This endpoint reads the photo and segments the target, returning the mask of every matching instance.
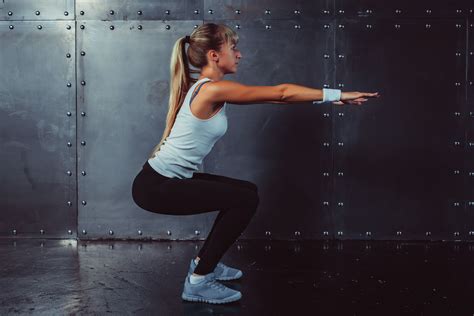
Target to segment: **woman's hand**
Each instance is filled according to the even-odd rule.
[[[377,93],[379,92],[374,93],[360,92],[341,92],[341,96],[340,101],[336,101],[332,103],[338,105],[350,104],[353,104],[360,105],[364,102],[369,100],[365,98],[377,98],[381,96]]]

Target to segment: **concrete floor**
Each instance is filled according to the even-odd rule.
[[[88,315],[92,314],[187,315],[438,315],[474,315],[474,244],[451,242],[339,241],[279,241],[237,240],[220,261],[244,271],[242,279],[222,283],[243,293],[240,301],[222,305],[186,302],[180,298],[190,259],[196,256],[203,241],[88,241],[16,238],[12,239],[0,239],[0,314]]]

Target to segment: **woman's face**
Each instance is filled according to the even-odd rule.
[[[236,44],[230,43],[224,43],[221,48],[219,62],[219,66],[224,69],[224,73],[235,73],[237,70],[239,61],[242,56],[239,50],[237,49]]]

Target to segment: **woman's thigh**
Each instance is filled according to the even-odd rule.
[[[147,189],[147,209],[154,212],[168,214],[181,215],[196,214],[220,210],[255,210],[260,200],[257,191],[241,184],[230,183],[228,179],[219,181],[200,179],[199,176],[197,178],[181,179],[171,178],[153,186]]]

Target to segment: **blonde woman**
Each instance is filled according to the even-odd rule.
[[[378,93],[341,92],[335,89],[314,89],[293,84],[281,84],[274,86],[249,86],[230,81],[223,80],[224,75],[236,72],[242,55],[237,47],[238,36],[231,28],[222,24],[206,23],[195,29],[190,36],[181,37],[174,45],[171,61],[171,86],[166,126],[160,142],[154,149],[133,183],[132,192],[135,203],[140,207],[151,212],[176,215],[185,215],[219,211],[213,226],[197,257],[191,259],[188,274],[185,280],[182,295],[183,300],[218,304],[236,301],[242,297],[241,292],[222,285],[219,281],[239,279],[243,274],[241,270],[226,265],[220,261],[222,256],[242,233],[256,212],[259,201],[258,186],[248,181],[212,174],[196,172],[203,159],[227,130],[227,121],[226,110],[227,102],[234,104],[308,102],[319,103],[332,101],[336,104],[360,104],[371,97],[378,97]],[[198,79],[192,78],[190,68],[188,63],[200,70]]]

